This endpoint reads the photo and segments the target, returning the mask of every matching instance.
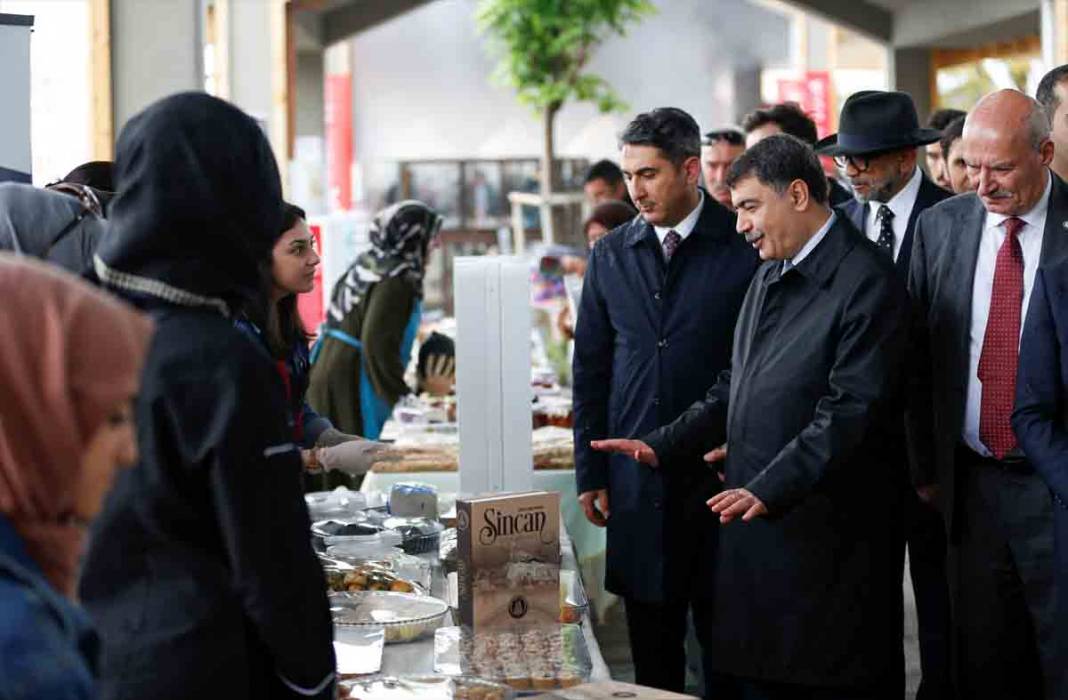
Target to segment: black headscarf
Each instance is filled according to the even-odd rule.
[[[424,203],[414,200],[406,200],[394,204],[380,211],[372,221],[369,235],[372,248],[359,256],[335,286],[328,310],[328,323],[340,324],[347,314],[361,302],[372,285],[384,279],[400,277],[410,283],[417,298],[422,298],[422,283],[425,272],[425,258],[429,244],[440,228],[443,218]]]
[[[282,221],[281,182],[271,148],[256,122],[234,106],[203,93],[180,93],[154,103],[127,123],[118,139],[115,169],[117,193],[109,208],[110,233],[98,250],[94,265],[102,283],[136,295],[145,295],[176,304],[214,308],[228,316],[236,306],[262,303],[260,264],[268,258]]]

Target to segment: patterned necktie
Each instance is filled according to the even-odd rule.
[[[982,386],[979,433],[980,440],[999,461],[1017,445],[1010,422],[1015,396],[1022,305],[1024,290],[1023,283],[1024,261],[1018,234],[1025,221],[1012,216],[1004,222],[1006,236],[997,253],[988,319],[977,374]]]
[[[666,261],[670,261],[675,253],[682,240],[681,236],[674,230],[670,230],[665,236],[662,244],[665,258]]]
[[[892,260],[894,249],[894,236],[893,225],[894,213],[887,205],[882,204],[877,212],[876,219],[880,225],[880,230],[878,238],[876,242],[879,248],[887,252]]]

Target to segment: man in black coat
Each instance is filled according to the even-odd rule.
[[[1018,446],[1010,424],[1015,395],[1020,335],[1037,269],[1068,257],[1068,186],[1048,170],[1054,151],[1048,121],[1036,101],[1014,90],[1002,90],[985,97],[967,117],[963,134],[966,162],[978,193],[959,195],[926,211],[917,224],[909,282],[917,326],[912,356],[915,362],[907,425],[913,464],[935,484],[948,533],[948,562],[956,652],[957,690],[960,698],[1066,698],[1065,665],[1054,651],[1053,519],[1050,492]]]
[[[758,262],[755,254],[734,231],[736,217],[698,187],[700,136],[696,122],[681,110],[666,108],[637,116],[622,134],[622,161],[628,187],[642,214],[597,242],[589,258],[576,330],[573,376],[577,487],[587,518],[608,530],[606,588],[624,598],[637,683],[680,692],[684,687],[686,619],[693,600],[699,638],[705,630],[702,603],[711,589],[708,569],[715,549],[716,523],[703,504],[718,488],[718,481],[695,459],[673,461],[654,473],[625,458],[591,451],[590,441],[621,433],[637,436],[674,419],[712,383],[717,373],[728,365],[732,333],[741,301]]]
[[[865,91],[848,98],[839,117],[840,131],[817,144],[817,153],[833,156],[853,184],[856,198],[839,208],[858,229],[887,252],[902,282],[906,283],[916,220],[924,210],[952,196],[927,178],[917,163],[917,146],[937,141],[941,132],[920,128],[911,96],[897,92]],[[922,677],[916,700],[952,699],[950,605],[946,569],[946,541],[941,517],[933,502],[935,488],[932,475],[915,473],[910,480],[903,419],[898,423],[898,454],[901,464],[903,511],[902,569],[906,547],[916,605]]]
[[[807,145],[790,136],[776,134],[755,145],[734,164],[728,178],[738,215],[738,227],[765,260],[748,290],[736,327],[731,366],[707,393],[678,419],[638,440],[608,440],[593,447],[632,456],[654,474],[666,464],[725,446],[725,490],[707,502],[722,524],[715,568],[714,621],[708,646],[717,698],[892,698],[897,674],[900,579],[895,580],[898,533],[894,487],[898,479],[885,424],[900,419],[899,390],[908,325],[906,293],[887,256],[827,205],[827,183],[817,158]]]

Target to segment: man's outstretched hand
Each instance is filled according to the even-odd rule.
[[[600,489],[582,493],[578,498],[587,519],[596,526],[601,527],[605,527],[610,516],[607,489]]]
[[[604,440],[595,440],[591,442],[591,447],[595,450],[611,453],[625,454],[639,462],[654,467],[659,467],[658,459],[652,448],[640,440],[626,439],[608,439]]]
[[[740,516],[743,522],[747,522],[753,519],[767,514],[767,509],[763,502],[750,492],[742,487],[721,492],[707,501],[708,507],[720,516],[720,522],[725,525]]]

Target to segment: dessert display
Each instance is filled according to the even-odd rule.
[[[435,634],[435,672],[452,675],[473,675],[501,682],[519,691],[548,690],[577,686],[589,678],[591,663],[580,626],[572,625],[550,625],[489,632],[472,632],[469,628],[449,627],[439,629]]]
[[[400,677],[375,676],[367,679],[342,681],[339,685],[339,698],[367,700],[511,700],[515,693],[507,686],[482,679],[470,677],[425,676]]]
[[[539,395],[533,404],[532,425],[534,429],[550,426],[568,429],[573,428],[573,413],[571,396]]]
[[[560,623],[579,623],[588,611],[589,603],[584,590],[575,571],[560,571]]]
[[[346,570],[336,565],[324,565],[324,571],[326,576],[328,590],[335,592],[388,591],[406,593],[425,593],[424,589],[418,584],[398,577],[396,573],[386,568],[376,564],[366,563]]]
[[[328,548],[329,554],[320,556],[329,588],[338,592],[352,592],[362,590],[390,590],[397,592],[425,593],[430,589],[432,572],[431,562],[405,554],[400,549],[389,547],[367,547],[352,545],[334,545]],[[412,590],[405,590],[410,585]]]
[[[533,431],[532,442],[532,451],[533,469],[538,470],[561,469],[574,469],[574,447],[572,430],[554,426],[540,427]]]
[[[429,596],[421,596],[404,593],[377,591],[350,593],[330,593],[331,614],[335,627],[341,627],[384,628],[386,644],[410,642],[437,629],[449,612],[449,607],[445,602]]]

